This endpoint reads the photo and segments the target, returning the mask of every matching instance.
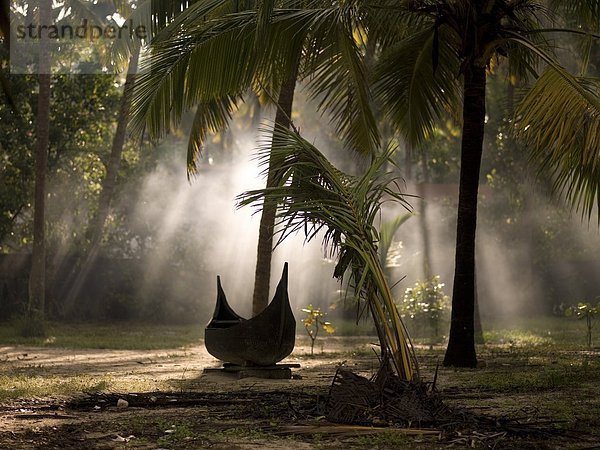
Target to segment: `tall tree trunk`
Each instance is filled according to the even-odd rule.
[[[455,270],[452,304],[451,325],[448,347],[445,355],[444,366],[473,367],[477,365],[474,337],[475,268],[475,251],[478,187],[483,147],[485,120],[485,98],[486,78],[485,67],[478,67],[471,64],[465,70],[464,81],[463,130],[461,146],[461,163],[457,228]]]
[[[82,256],[80,267],[75,266],[71,272],[65,284],[67,291],[63,306],[68,311],[72,306],[91,270],[96,259],[102,238],[106,220],[110,212],[110,208],[117,182],[120,165],[127,134],[127,128],[138,64],[140,49],[136,47],[129,59],[127,76],[124,85],[117,121],[117,125],[106,170],[106,175],[102,183],[102,188],[99,199],[98,208],[92,219],[87,232],[89,246],[87,250]]]
[[[425,188],[430,182],[427,151],[423,148],[420,155],[423,168],[423,182],[419,186],[420,206],[420,210],[419,219],[423,244],[423,276],[425,280],[429,280],[432,276],[431,265],[431,254],[430,237],[427,222],[427,202],[425,198]]]
[[[257,252],[257,258],[252,308],[252,313],[254,317],[268,306],[273,243],[273,236],[277,204],[270,202],[264,202],[259,228],[259,234]],[[287,79],[283,84],[279,93],[277,110],[275,120],[275,127],[282,127],[289,128],[298,70],[299,61],[296,61]],[[275,184],[274,169],[277,163],[271,155],[267,179],[267,187],[271,187]]]
[[[45,206],[47,161],[48,163],[51,78],[50,72],[51,68],[50,53],[46,49],[47,37],[42,36],[39,46],[39,54],[38,79],[39,87],[36,124],[36,143],[34,173],[35,179],[32,263],[29,281],[29,314],[43,319],[45,308],[45,274],[46,268],[45,259],[46,255],[45,234]],[[39,5],[39,20],[41,24],[48,24],[51,13],[51,3],[43,0]]]
[[[136,47],[129,59],[128,70],[124,86],[118,118],[116,131],[113,140],[105,178],[104,178],[97,211],[93,218],[90,228],[88,231],[91,241],[91,246],[95,248],[101,240],[106,220],[109,214],[111,202],[113,198],[118,176],[122,154],[126,139],[126,134],[137,70],[140,49]]]
[[[477,283],[477,270],[475,270],[475,284],[474,282],[475,287],[474,308],[474,339],[476,344],[484,344],[485,342],[483,335],[483,332],[479,307],[479,299]]]

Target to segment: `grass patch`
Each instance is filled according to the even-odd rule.
[[[168,412],[162,411],[165,415],[151,415],[131,416],[123,418],[121,424],[120,435],[133,435],[145,442],[152,442],[156,444],[149,448],[175,448],[179,449],[220,448],[237,448],[239,443],[251,443],[272,442],[274,438],[273,434],[266,433],[256,425],[246,423],[232,422],[215,424],[205,420],[209,415],[203,410],[196,410],[192,408],[188,411],[189,416],[185,418],[178,411]],[[294,441],[293,437],[276,437],[282,443],[281,448],[294,448],[290,443]]]
[[[137,392],[161,390],[168,389],[168,385],[164,382],[147,379],[122,379],[112,376],[95,376],[91,375],[65,376],[20,373],[15,375],[0,375],[0,402],[11,399],[24,398],[62,396],[71,396],[80,394],[84,392]]]
[[[148,350],[153,350],[183,347],[200,344],[203,334],[203,327],[194,325],[167,325],[123,323],[109,324],[92,324],[86,323],[71,324],[47,323],[46,337],[21,337],[15,324],[0,328],[0,345],[20,345],[83,349]]]
[[[385,448],[385,449],[406,447],[410,446],[414,446],[414,439],[412,439],[406,435],[391,430],[370,435],[354,437],[350,442],[361,447],[378,448]]]
[[[549,335],[545,336],[537,334],[524,330],[512,330],[497,330],[484,332],[484,342],[488,344],[505,345],[515,347],[527,347],[548,346],[554,344],[555,340]]]
[[[518,393],[546,391],[574,387],[586,382],[600,382],[600,365],[573,365],[554,365],[531,368],[515,367],[508,371],[501,371],[474,373],[470,381],[465,382],[465,386],[500,393]]]
[[[87,323],[67,324],[52,322],[46,323],[46,337],[22,337],[19,332],[19,324],[15,323],[0,327],[0,345],[22,345],[69,348],[132,350],[154,350],[185,347],[199,344],[202,340],[204,328],[200,325],[165,325],[122,322],[118,323]],[[522,319],[517,321],[492,323],[484,322],[484,335],[486,344],[511,348],[526,348],[538,350],[545,348],[585,348],[585,328],[583,322],[560,317],[545,317],[534,319]],[[333,318],[336,332],[333,336],[319,336],[315,345],[317,352],[323,347],[327,352],[329,342],[335,341],[335,337],[366,336],[374,336],[372,324],[362,321],[357,326],[353,321]],[[298,320],[297,337],[297,345],[308,339],[303,326]],[[431,344],[431,338],[417,338],[415,344]],[[373,342],[377,341],[377,337],[373,337]]]
[[[552,316],[533,318],[521,318],[491,322],[483,321],[484,339],[486,344],[515,346],[516,347],[537,347],[550,346],[555,348],[560,347],[577,347],[584,348],[586,344],[586,332],[584,324],[579,321],[563,317]]]
[[[192,445],[192,442],[199,438],[199,436],[188,423],[180,423],[178,424],[173,424],[167,428],[163,426],[165,435],[158,439],[157,443],[161,446],[169,446],[174,445],[178,448],[185,447],[188,443],[191,449]]]

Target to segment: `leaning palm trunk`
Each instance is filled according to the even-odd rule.
[[[102,239],[105,223],[110,211],[110,208],[117,182],[123,151],[125,145],[127,134],[127,128],[132,101],[133,92],[138,66],[138,62],[140,51],[139,45],[133,51],[129,59],[128,70],[124,86],[115,134],[113,139],[110,156],[108,161],[105,178],[102,184],[102,190],[100,194],[98,209],[92,220],[88,233],[90,237],[92,249],[96,248]]]
[[[395,200],[407,205],[402,196],[397,190],[397,178],[390,173],[383,172],[382,168],[389,159],[389,151],[377,158],[367,172],[361,177],[350,176],[336,169],[317,149],[294,132],[276,128],[272,147],[261,148],[260,157],[264,166],[268,166],[269,158],[275,158],[280,162],[272,172],[273,182],[271,186],[264,189],[246,192],[239,197],[239,206],[248,205],[260,206],[267,202],[275,202],[279,205],[277,213],[278,244],[292,233],[303,230],[308,241],[316,237],[322,229],[325,233],[322,242],[331,254],[336,254],[339,259],[334,271],[334,277],[341,279],[347,276],[359,300],[367,302],[378,331],[384,365],[388,357],[398,376],[411,381],[417,374],[416,358],[406,329],[397,311],[392,293],[377,253],[378,232],[373,223],[384,201]]]
[[[260,220],[257,250],[257,260],[255,274],[255,281],[252,306],[252,315],[256,316],[267,307],[269,299],[269,292],[273,246],[273,235],[277,205],[265,199]],[[275,127],[289,129],[295,89],[300,61],[296,60],[288,77],[282,85],[277,102],[277,110],[275,120]],[[275,180],[274,173],[278,163],[276,157],[270,157],[267,178],[267,188],[273,187]],[[272,140],[275,145],[277,135],[274,131]]]

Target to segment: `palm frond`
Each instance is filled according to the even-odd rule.
[[[319,109],[328,115],[336,126],[336,130],[349,147],[372,155],[379,144],[379,135],[371,106],[372,99],[368,84],[366,69],[362,52],[354,37],[354,32],[358,27],[353,16],[354,12],[350,7],[337,10],[333,9],[317,23],[311,24],[308,51],[307,71],[310,75],[308,79],[311,97],[319,100]]]
[[[256,33],[256,42],[259,46],[264,39],[268,34],[268,28],[271,22],[271,21],[275,7],[275,0],[259,0],[257,3],[258,14]]]
[[[364,21],[368,26],[368,38],[374,40],[383,48],[388,48],[397,42],[404,39],[413,34],[415,30],[421,30],[425,28],[433,26],[435,20],[431,17],[414,10],[410,4],[415,2],[406,1],[388,0],[380,0],[378,1],[365,3],[360,13],[364,17]]]
[[[153,39],[160,41],[164,41],[187,32],[192,29],[204,26],[212,21],[218,21],[227,16],[233,14],[240,12],[239,7],[239,2],[232,0],[197,0],[189,2],[182,0],[177,1],[169,0],[146,0],[143,6],[148,7],[148,2],[151,9],[148,12],[144,13],[145,17],[150,17],[152,21],[152,33]]]
[[[439,120],[458,103],[460,96],[460,85],[458,77],[460,63],[451,45],[451,38],[445,27],[440,27],[437,34],[433,28],[422,30],[400,41],[383,53],[375,71],[375,82],[374,93],[388,112],[390,118],[406,139],[414,145],[419,145],[430,136]],[[437,67],[434,66],[434,45],[438,45],[437,55],[438,60]]]
[[[519,30],[520,34],[527,36],[527,40],[538,49],[537,53],[529,48],[517,42],[502,40],[499,45],[508,56],[508,68],[509,76],[513,76],[522,83],[526,83],[529,80],[538,76],[537,69],[542,58],[540,52],[550,56],[554,53],[554,49],[553,45],[541,28],[542,20],[537,19],[540,12],[544,17],[547,13],[543,9],[541,11],[534,10],[530,10],[530,5],[524,3],[522,7],[517,9],[512,17],[507,18],[508,23],[507,28],[514,30]]]
[[[563,69],[549,66],[539,78],[517,108],[515,130],[516,136],[526,142],[532,149],[533,158],[541,164],[542,170],[550,172],[554,178],[554,189],[563,193],[576,210],[580,211],[590,219],[594,208],[600,200],[600,83],[595,80],[574,77]]]
[[[383,352],[391,356],[393,365],[399,376],[409,380],[416,376],[416,362],[408,334],[397,312],[391,290],[386,279],[377,254],[377,245],[379,234],[373,223],[383,203],[392,200],[407,204],[398,188],[398,176],[382,170],[392,150],[388,150],[377,158],[362,177],[354,177],[339,171],[313,146],[296,133],[283,129],[276,129],[272,145],[265,145],[260,150],[259,157],[262,165],[267,166],[270,158],[276,157],[279,162],[274,173],[275,183],[273,187],[247,192],[238,197],[238,206],[253,205],[258,208],[267,202],[278,203],[279,243],[292,233],[303,232],[307,240],[312,240],[323,230],[323,244],[338,261],[334,271],[334,276],[341,279],[348,274],[358,297],[368,304],[380,333],[380,338]]]
[[[216,27],[204,28],[203,22],[190,31],[191,35],[183,35],[164,40],[159,39],[153,44],[150,56],[142,61],[142,70],[134,93],[132,125],[134,130],[141,131],[145,124],[152,137],[160,137],[169,129],[172,123],[178,123],[183,112],[204,101],[209,101],[229,95],[235,96],[247,89],[253,79],[256,61],[253,43],[254,26],[243,17],[236,16],[237,21],[219,22]]]
[[[261,39],[255,46],[257,53],[257,60],[255,77],[263,89],[267,90],[272,94],[279,92],[284,81],[293,73],[297,72],[296,67],[303,54],[303,47],[309,28],[305,23],[311,21],[311,15],[302,10],[275,10],[268,27],[258,31],[259,24],[257,22],[257,39]],[[259,14],[258,10],[256,20],[260,20]]]
[[[403,214],[401,214],[389,221],[382,223],[379,230],[379,236],[378,251],[381,265],[384,267],[388,258],[388,254],[394,238],[401,225],[411,218],[414,214],[410,212]]]
[[[313,94],[321,99],[321,109],[327,109],[342,136],[355,148],[373,152],[378,140],[376,125],[370,107],[370,97],[361,53],[353,37],[353,26],[350,12],[336,7],[321,9],[274,9],[267,28],[263,29],[261,42],[256,44],[259,10],[247,10],[229,14],[215,13],[224,4],[223,0],[211,0],[195,4],[175,18],[152,42],[150,55],[143,64],[134,99],[132,127],[141,132],[145,124],[152,137],[159,137],[173,124],[180,120],[182,112],[198,103],[241,93],[258,86],[273,94],[277,93],[299,56],[313,50],[319,57],[306,64],[316,73]]]
[[[586,30],[600,32],[600,3],[596,0],[550,0],[549,4],[550,8],[556,11],[560,11],[567,22],[568,25],[575,25],[579,27],[583,26]]]
[[[226,95],[223,98],[215,99],[211,101],[202,101],[198,106],[195,115],[189,139],[187,157],[187,167],[188,175],[196,173],[197,165],[197,160],[200,155],[204,141],[209,131],[215,133],[225,128],[237,106],[240,97]]]
[[[245,11],[229,14],[217,14],[215,8],[221,8],[224,0],[212,0],[193,5],[181,14],[153,40],[149,56],[142,62],[141,75],[137,85],[134,101],[132,124],[134,130],[141,131],[147,124],[147,129],[153,137],[160,137],[174,123],[179,122],[182,113],[200,102],[209,101],[228,95],[238,95],[252,87],[257,78],[272,92],[276,92],[287,75],[295,57],[300,53],[303,39],[297,16],[289,15],[270,26],[268,35],[259,53],[255,44],[257,11]]]

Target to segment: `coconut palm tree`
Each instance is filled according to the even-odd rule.
[[[354,38],[356,15],[352,7],[323,9],[300,8],[304,2],[291,2],[288,8],[274,8],[273,2],[261,2],[258,8],[240,9],[238,1],[197,1],[169,24],[152,42],[150,56],[146,60],[147,72],[140,77],[134,96],[134,122],[140,130],[144,125],[153,137],[161,136],[174,123],[179,122],[184,111],[197,106],[188,152],[188,170],[194,173],[197,158],[207,133],[218,131],[226,126],[233,112],[246,93],[252,89],[260,91],[277,104],[276,126],[289,126],[294,91],[297,80],[307,80],[312,97],[318,98],[320,110],[329,112],[333,122],[350,147],[369,154],[374,151],[378,137],[371,109],[360,45]],[[253,313],[257,314],[267,305],[275,212],[275,205],[266,198],[260,225],[253,305]],[[274,170],[279,162],[273,159],[268,162]],[[276,182],[268,175],[267,186]]]
[[[130,40],[116,40],[102,57],[108,67],[123,68],[126,74],[117,120],[116,127],[106,168],[106,174],[102,182],[97,208],[90,221],[86,233],[88,244],[80,256],[79,260],[73,267],[63,286],[64,297],[63,302],[63,309],[67,314],[74,304],[92,269],[98,255],[106,223],[117,185],[118,175],[121,165],[122,154],[125,146],[134,86],[137,75],[140,51],[143,42],[136,37]],[[151,36],[155,33],[165,19],[160,19],[170,12],[163,10],[161,17],[152,17],[152,0],[136,2],[136,8],[132,8],[133,3],[126,1],[115,1],[113,7],[109,11],[113,14],[117,13],[125,19],[130,19],[136,24],[144,26]]]
[[[555,177],[557,189],[566,192],[568,198],[585,213],[590,214],[598,198],[599,173],[597,164],[600,151],[598,82],[571,75],[557,61],[545,37],[549,32],[568,31],[558,27],[544,28],[544,23],[551,23],[551,15],[541,2],[522,0],[449,1],[412,1],[383,3],[368,6],[375,17],[382,17],[381,22],[402,31],[395,36],[375,28],[372,36],[381,40],[383,48],[376,75],[375,91],[395,125],[416,144],[423,144],[437,121],[451,114],[462,119],[461,161],[455,267],[450,338],[444,362],[448,365],[474,367],[477,362],[474,341],[473,317],[475,293],[475,245],[478,189],[486,115],[486,83],[489,66],[498,63],[508,63],[510,74],[526,82],[534,78],[533,86],[517,109],[515,130],[532,151],[533,158],[542,161],[542,167],[550,170]],[[586,34],[575,29],[573,33]]]
[[[117,67],[121,66],[126,74],[120,106],[117,119],[117,124],[111,147],[111,151],[106,169],[106,175],[103,181],[97,210],[92,219],[87,231],[90,242],[90,253],[94,253],[101,240],[106,220],[108,216],[115,189],[123,151],[127,136],[127,131],[134,89],[138,68],[140,50],[144,42],[134,35],[131,40],[118,40],[111,46],[107,59],[108,65]],[[148,40],[154,35],[165,20],[152,15],[152,0],[129,1],[125,0],[114,0],[114,12],[140,26],[144,26],[148,32]],[[177,12],[164,11],[164,3],[158,3],[154,0],[155,4],[162,6],[162,17],[169,13],[173,18]],[[174,8],[175,2],[170,2],[170,7]]]

